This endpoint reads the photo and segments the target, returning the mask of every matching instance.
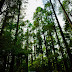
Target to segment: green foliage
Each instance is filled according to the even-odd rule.
[[[28,72],[29,69],[29,71],[44,72],[69,72],[67,71],[71,72],[71,65],[70,58],[69,58],[67,50],[66,51],[65,46],[62,38],[60,34],[60,30],[58,26],[55,21],[55,19],[56,18],[52,17],[54,13],[53,13],[51,5],[52,4],[48,1],[44,6],[44,8],[38,7],[37,8],[34,14],[33,19],[33,24],[32,22],[31,24],[29,20],[23,21],[24,15],[23,17],[21,13],[21,9],[19,9],[19,4],[21,7],[21,3],[22,4],[20,0],[11,0],[7,2],[5,2],[7,6],[8,6],[8,10],[7,8],[5,13],[4,11],[3,18],[5,18],[1,20],[2,27],[1,30],[1,32],[3,28],[3,30],[2,34],[0,36],[0,59],[1,65],[2,72]],[[68,47],[71,48],[72,46],[72,30],[70,25],[68,21],[64,15],[64,19],[65,25],[63,31],[65,38],[68,44]],[[69,0],[64,0],[62,3],[67,13],[69,13],[69,9],[68,4],[69,4]],[[61,14],[62,12],[62,8],[60,6],[59,10]],[[10,4],[8,4],[6,3],[10,2]],[[8,0],[4,0],[6,1]],[[8,15],[7,13],[8,11]]]
[[[45,8],[50,7],[51,6],[50,2],[48,2],[45,4]]]
[[[30,27],[33,25],[30,23],[29,26]]]
[[[39,26],[39,22],[38,21],[34,21],[34,26],[37,27]]]
[[[36,12],[41,12],[43,9],[41,7],[37,7]]]

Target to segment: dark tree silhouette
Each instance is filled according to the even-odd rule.
[[[64,13],[66,16],[68,20],[71,25],[72,28],[72,23],[70,19],[63,6],[61,2],[59,1],[61,0],[58,0],[64,12]]]
[[[66,48],[68,54],[70,59],[71,64],[72,66],[72,56],[71,51],[66,41],[62,30],[59,22],[56,14],[52,3],[51,0],[50,1],[50,2],[52,6],[52,8],[56,18],[60,31],[61,34]]]

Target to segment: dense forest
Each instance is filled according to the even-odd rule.
[[[32,23],[28,20],[24,20],[26,13],[27,12],[22,12],[22,4],[24,4],[24,8],[23,10],[25,11],[28,3],[28,0],[0,0],[0,72],[72,72],[72,8],[71,10],[72,5],[72,1],[70,0],[43,0],[47,2],[45,3],[44,4],[44,8],[38,7],[37,6],[36,10],[33,15],[33,23]],[[64,23],[63,27],[61,27],[61,22],[59,21],[58,14],[62,16],[64,18],[62,19]],[[57,3],[59,3],[60,6],[57,7]],[[57,11],[59,12],[57,15]]]

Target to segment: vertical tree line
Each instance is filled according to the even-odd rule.
[[[33,19],[33,23],[32,23],[28,20],[24,21],[24,19],[22,9],[22,5],[23,1],[21,0],[1,0],[0,3],[0,18],[1,18],[0,22],[1,26],[0,39],[0,72],[27,72],[31,71],[42,72],[69,72],[67,71],[71,72],[72,68],[72,53],[71,55],[72,49],[71,51],[72,43],[72,35],[70,23],[71,25],[72,23],[68,14],[70,13],[68,11],[64,6],[69,2],[65,0],[61,3],[60,0],[58,0],[58,1],[61,6],[59,9],[61,8],[60,13],[64,14],[63,15],[63,20],[65,23],[64,28],[62,28],[55,9],[56,6],[54,6],[55,2],[56,1],[52,2],[52,0],[48,0],[44,6],[44,8],[38,7],[37,6],[35,13],[34,11]],[[28,3],[28,1],[24,1],[24,5],[26,3]],[[66,3],[64,3],[65,1]],[[4,8],[5,6],[5,10]],[[63,9],[63,13],[62,11]]]

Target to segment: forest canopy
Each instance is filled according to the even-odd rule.
[[[24,18],[26,15],[27,4],[29,3],[29,0],[0,0],[0,72],[72,72],[72,1],[70,0],[43,0],[44,4],[44,8],[40,7],[37,7],[33,15],[33,23],[28,20],[24,20]],[[61,15],[63,19],[62,19],[64,23],[63,27],[61,27],[62,22],[61,24],[59,17],[57,16],[59,15],[57,14]],[[24,5],[24,8],[22,8],[22,5]],[[59,4],[59,6],[56,5]],[[24,9],[24,13],[23,11]],[[58,11],[58,14],[57,13]]]

